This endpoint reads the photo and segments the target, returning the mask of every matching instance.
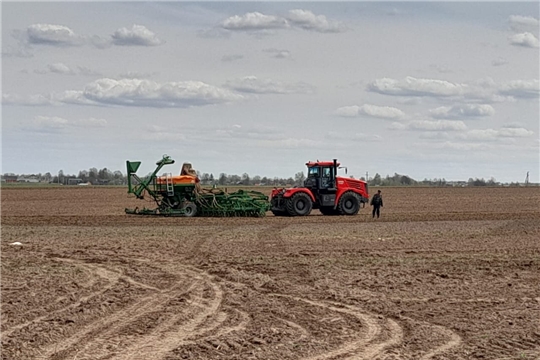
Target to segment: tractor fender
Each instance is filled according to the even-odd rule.
[[[295,194],[299,192],[304,192],[308,194],[313,202],[315,202],[316,201],[314,196],[311,191],[307,188],[289,188],[291,189],[286,189],[282,196],[285,198],[289,198]]]
[[[363,192],[353,188],[343,188],[345,189],[341,189],[336,193],[336,197],[334,207],[336,208],[342,195],[346,192],[350,191],[355,193],[359,195],[362,203],[367,203],[369,202],[369,198],[365,195],[368,195],[364,193]]]

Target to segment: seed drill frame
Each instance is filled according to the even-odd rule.
[[[165,165],[174,164],[175,161],[165,154],[162,159],[156,162],[157,167],[152,174],[144,178],[140,178],[136,173],[140,166],[141,161],[126,161],[128,185],[128,194],[134,194],[137,199],[144,199],[147,194],[155,203],[157,207],[152,209],[145,208],[125,209],[126,214],[139,215],[181,216],[186,217],[200,216],[223,217],[229,217],[233,216],[246,217],[250,216],[263,217],[270,208],[269,197],[257,191],[247,191],[241,190],[231,193],[216,188],[204,189],[200,186],[198,177],[190,175],[173,176],[169,173],[162,176],[157,175]]]

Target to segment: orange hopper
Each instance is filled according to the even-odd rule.
[[[169,177],[169,178],[173,185],[180,184],[195,184],[199,182],[198,180],[199,180],[196,176],[188,175],[177,175],[175,176]],[[156,178],[157,185],[158,184],[163,184],[163,185],[167,183],[167,177],[163,176]]]

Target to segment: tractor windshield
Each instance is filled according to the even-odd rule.
[[[318,178],[320,173],[320,168],[316,166],[314,167],[312,167],[308,168],[308,177],[313,178]]]
[[[322,176],[325,178],[330,178],[331,176],[331,170],[333,170],[329,167],[324,167],[323,170]]]

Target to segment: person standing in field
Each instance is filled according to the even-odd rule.
[[[376,214],[378,219],[380,216],[380,208],[383,207],[383,198],[382,200],[381,190],[377,190],[379,191],[373,196],[371,200],[370,205],[373,206],[372,217],[374,218]]]

